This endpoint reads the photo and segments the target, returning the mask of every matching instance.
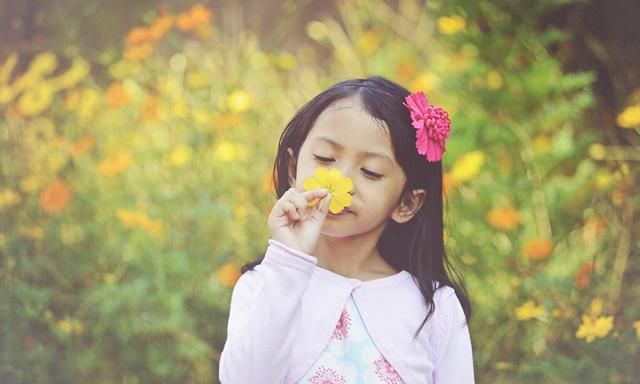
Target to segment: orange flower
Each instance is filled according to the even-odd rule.
[[[138,61],[143,59],[147,57],[153,53],[153,46],[149,43],[145,43],[139,45],[127,47],[122,56],[127,60],[132,61]]]
[[[240,269],[233,263],[227,263],[221,267],[217,270],[217,274],[218,278],[223,285],[227,287],[232,288],[240,277],[241,275]]]
[[[593,271],[593,262],[590,261],[583,264],[576,274],[575,281],[575,285],[580,288],[587,288],[591,281],[591,275]]]
[[[532,239],[527,242],[523,247],[523,254],[530,259],[535,260],[543,260],[547,258],[550,254],[553,248],[553,244],[550,240],[546,239]]]
[[[134,159],[129,153],[125,153],[118,154],[112,155],[99,163],[98,170],[101,175],[109,177],[116,176],[124,171],[133,163]]]
[[[139,110],[140,119],[145,122],[152,122],[158,120],[160,116],[160,98],[154,95],[149,95],[145,100]]]
[[[152,33],[150,29],[145,27],[135,27],[130,31],[125,40],[127,45],[137,45],[145,43],[151,40]]]
[[[202,4],[196,4],[189,10],[184,12],[177,16],[176,25],[181,31],[192,31],[200,28],[213,19],[213,12]]]
[[[107,101],[109,105],[115,108],[119,108],[124,106],[130,101],[131,97],[130,93],[128,92],[120,82],[113,82],[109,87],[107,91]]]
[[[73,158],[77,158],[81,154],[92,148],[95,144],[95,139],[90,136],[86,136],[75,143],[74,143],[70,150],[70,153]]]
[[[495,228],[500,230],[509,231],[514,229],[520,222],[520,216],[517,210],[512,207],[509,206],[505,207],[492,209],[487,215],[486,218],[490,225]]]
[[[49,214],[55,214],[61,211],[67,205],[71,198],[71,192],[63,180],[55,180],[47,185],[40,193],[40,203],[43,211]]]
[[[168,13],[161,11],[159,15],[153,23],[148,28],[149,34],[149,38],[153,40],[158,40],[162,38],[172,27],[174,23],[174,16]]]

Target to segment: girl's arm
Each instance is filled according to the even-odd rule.
[[[436,331],[438,334],[436,361],[434,366],[433,379],[434,384],[474,384],[474,372],[471,341],[468,327],[462,307],[453,289],[446,287],[446,292],[443,288],[445,298],[438,303],[436,307],[436,313],[440,308],[441,314],[441,318]]]
[[[307,286],[318,259],[272,239],[261,264],[243,274],[235,285],[232,294],[228,324],[227,339],[220,358],[219,377],[222,384],[282,384],[291,359],[292,346],[298,335],[301,325],[301,298]]]

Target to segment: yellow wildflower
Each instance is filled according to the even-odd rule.
[[[227,97],[227,105],[229,109],[233,112],[243,112],[250,108],[251,104],[251,97],[246,91],[242,90],[236,90]]]
[[[26,90],[18,100],[17,107],[20,114],[26,116],[34,116],[41,113],[50,107],[53,100],[54,90],[52,86],[48,82],[42,81],[38,86]]]
[[[635,328],[636,332],[636,336],[640,341],[640,320],[633,322],[633,327]]]
[[[576,333],[576,337],[586,339],[587,343],[591,343],[597,338],[603,338],[607,336],[613,327],[613,316],[604,316],[596,317],[585,315],[582,316],[583,321]]]
[[[55,54],[50,52],[45,52],[38,54],[30,64],[28,71],[30,73],[36,74],[40,76],[45,76],[50,74],[57,68],[58,62],[57,58]]]
[[[625,128],[633,128],[640,125],[640,104],[636,104],[638,105],[633,105],[628,107],[621,113],[617,117],[616,121],[619,126]]]
[[[588,152],[591,157],[595,160],[602,160],[606,157],[607,153],[607,151],[606,147],[599,143],[594,143],[589,147]]]
[[[588,312],[590,316],[595,317],[600,316],[602,313],[604,301],[600,298],[595,298],[591,301]]]
[[[482,151],[473,151],[462,156],[455,162],[451,172],[451,177],[454,182],[464,182],[470,180],[477,175],[484,164],[486,156]]]
[[[172,150],[168,158],[168,163],[172,166],[179,167],[187,163],[191,158],[192,154],[192,150],[190,146],[184,145],[180,145]]]
[[[110,177],[115,176],[123,172],[133,164],[134,158],[130,154],[126,153],[118,153],[110,156],[104,160],[99,163],[98,169],[99,173],[104,176]]]
[[[74,86],[78,83],[89,74],[90,66],[88,62],[83,59],[79,58],[74,58],[71,65],[65,72],[60,75],[50,79],[49,81],[52,87],[57,90],[70,88]]]
[[[331,213],[336,214],[340,212],[345,208],[351,205],[352,201],[352,197],[349,192],[353,189],[353,183],[351,179],[342,175],[340,171],[334,168],[330,169],[322,167],[318,167],[315,171],[314,176],[305,180],[303,184],[305,190],[323,189],[327,189],[331,195],[331,200],[329,210]],[[311,206],[315,205],[320,199],[315,199],[308,204]]]
[[[365,56],[369,56],[377,50],[381,43],[382,37],[377,31],[373,30],[369,30],[362,34],[359,38],[357,42],[357,47],[360,52]]]
[[[185,77],[185,83],[188,88],[193,89],[198,89],[206,87],[210,85],[211,81],[211,76],[207,72],[199,70],[195,70],[187,73]]]
[[[528,320],[534,318],[539,318],[546,313],[544,307],[536,305],[533,300],[530,300],[515,309],[515,315],[518,320]]]
[[[432,72],[423,72],[418,75],[415,81],[411,85],[411,89],[417,90],[421,90],[428,94],[434,90],[439,84],[440,80],[438,76]]]
[[[16,192],[10,189],[0,190],[0,212],[9,207],[16,205],[20,203],[22,199],[20,195]]]
[[[221,140],[215,145],[213,152],[214,159],[224,162],[231,162],[237,159],[244,157],[246,153],[245,149],[239,145],[233,142],[226,140]]]
[[[6,84],[10,78],[10,76],[14,69],[18,61],[18,56],[14,51],[0,67],[0,84]]]
[[[131,211],[124,209],[120,208],[116,210],[116,215],[120,221],[125,227],[132,228],[141,228],[143,229],[152,235],[156,236],[156,237],[160,235],[162,229],[162,225],[160,221],[149,218],[146,213],[137,211]]]
[[[452,16],[443,16],[438,19],[438,30],[442,33],[448,35],[454,34],[465,28],[466,22],[464,18],[458,15],[454,15]]]
[[[488,88],[493,89],[491,90],[496,90],[501,88],[503,84],[503,79],[499,72],[492,70],[487,75],[486,81],[487,83]]]

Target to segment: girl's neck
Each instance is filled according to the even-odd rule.
[[[381,256],[376,247],[377,242],[380,234],[375,234],[371,233],[367,235],[343,238],[338,238],[321,235],[314,253],[318,260],[318,266],[349,278],[354,278],[365,280],[391,275],[397,273]]]

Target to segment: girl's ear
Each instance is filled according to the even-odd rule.
[[[295,184],[295,178],[297,165],[296,162],[296,158],[292,148],[287,148],[287,151],[289,155],[289,157],[287,161],[288,167],[288,181],[290,186],[294,186]]]
[[[407,222],[415,215],[425,202],[426,198],[426,193],[424,189],[416,189],[412,190],[410,194],[403,196],[400,203],[396,209],[392,213],[391,218],[396,222],[400,224]]]

